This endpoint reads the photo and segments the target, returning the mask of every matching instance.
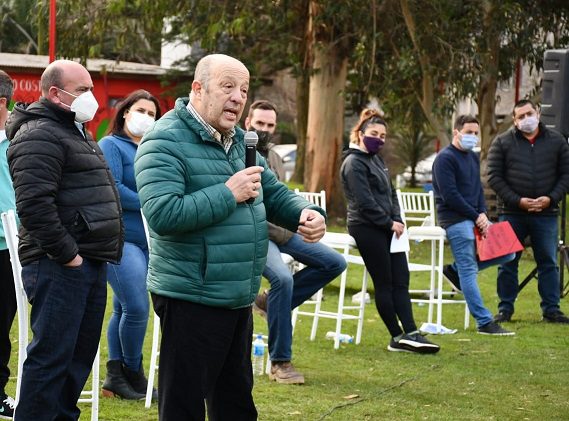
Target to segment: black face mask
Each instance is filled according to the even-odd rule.
[[[261,153],[265,153],[268,152],[268,146],[272,139],[272,134],[266,131],[263,131],[254,129],[258,136],[257,150]]]

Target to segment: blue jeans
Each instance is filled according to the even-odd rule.
[[[538,216],[537,215],[500,215],[500,221],[509,221],[518,238],[523,243],[524,238],[529,235],[538,273],[538,289],[541,299],[540,307],[544,314],[559,311],[560,291],[559,269],[557,265],[558,225],[557,216]],[[498,271],[497,290],[500,300],[498,310],[504,312],[513,313],[515,301],[519,292],[518,279],[518,265],[522,252],[518,252],[514,260],[501,266]]]
[[[106,303],[106,263],[85,259],[82,265],[76,268],[68,268],[45,257],[22,267],[22,279],[28,299],[32,305],[31,316],[31,327],[33,334],[33,339],[27,348],[27,357],[24,363],[21,387],[21,397],[17,407],[15,417],[21,421],[78,420],[80,413],[77,401],[89,375],[98,347]]]
[[[477,261],[474,231],[474,221],[468,220],[452,225],[446,228],[446,233],[455,261],[454,266],[459,275],[461,289],[467,303],[469,310],[475,319],[478,327],[484,326],[493,320],[493,315],[484,305],[477,281],[477,273],[481,270],[493,265],[500,264],[511,261],[516,257],[514,253],[498,258],[482,262]]]
[[[114,292],[113,303],[113,312],[109,322],[107,334],[109,350],[109,360],[118,360],[123,362],[130,370],[138,372],[142,359],[142,350],[149,314],[149,299],[146,284],[148,265],[148,250],[131,243],[125,242],[120,265],[108,264],[108,280]]]
[[[272,361],[291,361],[292,333],[291,310],[300,305],[346,269],[346,261],[342,255],[322,243],[306,243],[299,234],[295,234],[288,242],[282,245],[269,241],[267,261],[263,274],[270,282],[271,288],[268,296],[267,311],[268,315],[269,337],[268,343],[270,356]],[[283,261],[281,257],[281,252],[289,254],[296,260],[307,267],[292,275],[289,268]]]

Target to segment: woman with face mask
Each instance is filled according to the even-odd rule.
[[[390,253],[390,247],[393,234],[400,236],[404,229],[395,190],[392,186],[388,170],[382,158],[378,153],[386,143],[387,126],[377,110],[367,109],[361,113],[359,121],[352,130],[350,147],[344,154],[341,169],[341,178],[348,205],[347,225],[350,235],[354,237],[359,251],[374,283],[376,307],[389,332],[391,339],[387,349],[391,351],[411,352],[425,354],[438,352],[441,347],[432,343],[420,334],[414,321],[409,292],[409,273],[405,252]]]
[[[113,303],[113,312],[109,322],[107,334],[109,349],[109,360],[107,364],[107,374],[103,387],[103,396],[118,396],[124,399],[144,399],[146,393],[147,383],[142,364],[142,349],[149,313],[149,302],[146,281],[149,255],[134,174],[134,158],[141,138],[161,115],[160,105],[156,97],[144,90],[137,90],[131,94],[118,105],[109,135],[103,138],[99,143],[115,180],[121,201],[125,231],[125,242],[120,265],[108,264],[108,280],[114,292]]]

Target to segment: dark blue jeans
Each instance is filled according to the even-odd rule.
[[[346,261],[342,255],[329,247],[319,242],[315,243],[306,243],[300,235],[296,234],[286,243],[279,245],[269,240],[267,262],[263,274],[269,281],[271,287],[268,299],[269,352],[272,361],[290,361],[292,356],[292,335],[291,310],[297,307],[330,282],[346,269]],[[296,260],[307,266],[293,275],[282,259],[281,252],[289,254]]]
[[[106,302],[106,263],[84,259],[83,264],[76,268],[65,267],[45,257],[22,268],[22,279],[29,300],[32,305],[31,316],[31,324],[33,339],[27,348],[27,357],[24,363],[20,399],[15,414],[18,421],[78,420],[80,413],[77,401],[90,373],[99,343]]]
[[[521,243],[529,234],[538,272],[538,289],[541,299],[541,309],[544,314],[559,311],[560,291],[559,269],[557,265],[558,227],[557,216],[538,216],[537,215],[500,215],[500,221],[509,221]],[[497,290],[500,301],[498,309],[503,312],[513,313],[515,301],[519,292],[518,281],[518,265],[522,252],[518,252],[514,260],[499,267],[497,282]]]

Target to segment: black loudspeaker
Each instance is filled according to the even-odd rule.
[[[541,121],[546,127],[554,129],[562,133],[565,137],[569,137],[569,50],[547,50],[544,55],[542,90]]]

